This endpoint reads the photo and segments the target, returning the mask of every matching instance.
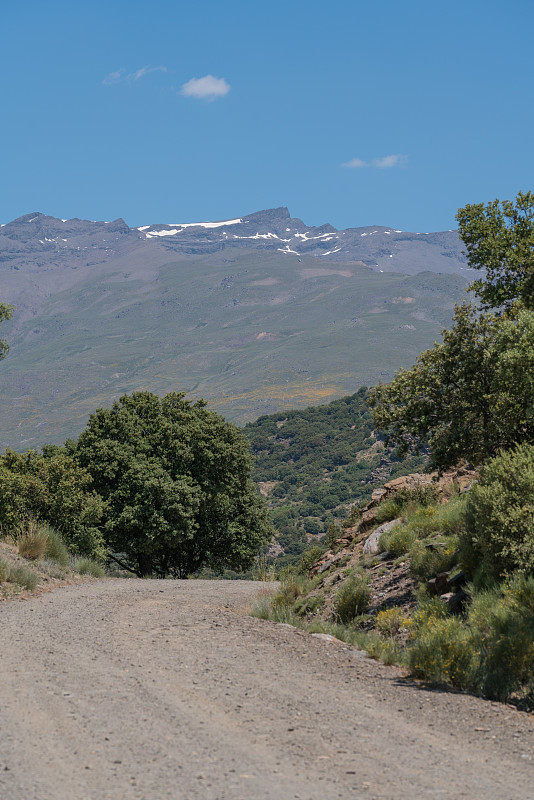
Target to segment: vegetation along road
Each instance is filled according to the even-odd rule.
[[[64,587],[44,595],[0,604],[1,655],[0,710],[0,800],[152,800],[166,798],[238,799],[297,798],[319,800],[331,798],[466,798],[512,800],[534,797],[534,716],[478,698],[428,689],[405,680],[401,671],[367,659],[357,649],[243,614],[262,588],[258,583],[238,581],[108,580]]]

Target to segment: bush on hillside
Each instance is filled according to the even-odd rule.
[[[407,663],[415,675],[424,679],[456,686],[469,691],[475,691],[493,700],[508,701],[513,700],[528,708],[534,707],[534,576],[516,575],[509,580],[481,592],[474,591],[466,619],[450,616],[441,602],[436,598],[421,605],[411,618],[412,640],[407,652]]]
[[[73,560],[72,565],[73,570],[81,575],[86,575],[97,578],[105,577],[105,570],[101,563],[87,557],[80,557]]]
[[[99,558],[105,557],[106,549],[99,526],[104,508],[103,500],[93,491],[91,476],[63,448],[44,446],[42,455],[33,450],[23,454],[8,450],[0,458],[0,528],[4,534],[14,535],[27,529],[28,521],[34,520],[39,524],[46,522],[57,530],[72,553]]]
[[[346,581],[337,593],[335,600],[334,611],[335,619],[339,622],[345,624],[352,622],[358,616],[365,613],[369,604],[370,596],[369,581],[367,577],[363,575],[355,575]]]
[[[9,567],[7,577],[8,581],[17,585],[20,587],[29,591],[33,591],[39,583],[39,578],[38,574],[22,565],[18,565]]]
[[[39,560],[45,557],[48,544],[48,536],[47,532],[42,530],[38,524],[33,520],[29,520],[25,527],[17,538],[17,548],[20,555],[24,558],[32,560]]]
[[[489,461],[483,469],[478,483],[469,494],[465,516],[466,531],[463,540],[463,548],[472,567],[482,559],[489,574],[497,578],[518,570],[524,573],[534,573],[534,446],[524,444]]]
[[[45,554],[46,558],[56,563],[63,568],[68,566],[70,557],[68,549],[61,535],[51,526],[45,523],[43,523],[40,528],[47,533],[47,545]]]
[[[468,618],[469,627],[479,655],[473,682],[474,686],[486,696],[496,700],[507,701],[514,693],[531,706],[534,701],[534,577],[516,575],[508,581],[493,589],[474,595]]]
[[[314,545],[304,552],[295,570],[300,574],[306,575],[324,553],[325,551],[324,547],[320,545]]]

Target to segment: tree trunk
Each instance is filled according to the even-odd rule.
[[[153,568],[152,557],[148,554],[144,553],[140,553],[137,557],[138,567],[138,576],[142,578],[151,575],[153,572]]]

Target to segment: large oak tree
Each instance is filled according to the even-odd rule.
[[[121,397],[110,409],[99,409],[93,414],[74,448],[77,459],[92,475],[95,489],[106,501],[106,514],[103,528],[106,541],[115,559],[140,576],[152,574],[184,577],[203,567],[241,569],[251,564],[260,547],[269,540],[271,533],[264,504],[250,476],[251,460],[246,439],[238,428],[207,408],[204,401],[190,403],[182,393],[172,393],[161,398],[145,390]]]

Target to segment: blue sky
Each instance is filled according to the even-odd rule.
[[[425,231],[453,228],[456,209],[467,203],[512,197],[520,190],[534,189],[534,70],[532,52],[534,5],[531,0],[391,1],[288,0],[259,3],[235,1],[63,2],[28,2],[3,6],[0,46],[3,79],[0,136],[2,146],[0,222],[37,210],[63,218],[113,219],[121,216],[131,225],[233,218],[262,209],[284,205],[310,225],[330,222],[337,227],[383,224],[406,230]]]

